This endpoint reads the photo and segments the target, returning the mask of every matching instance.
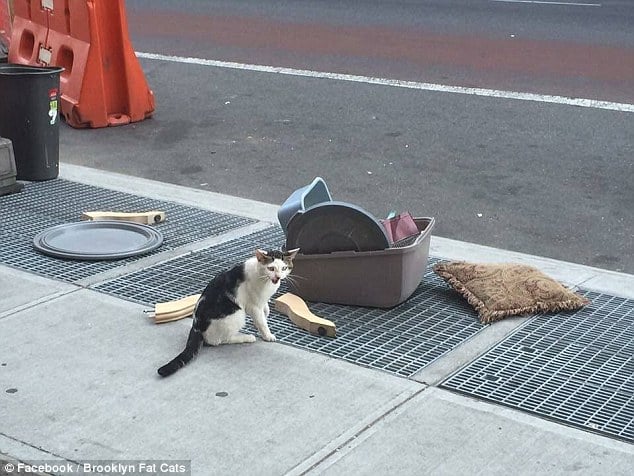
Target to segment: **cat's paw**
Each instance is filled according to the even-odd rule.
[[[270,342],[274,342],[277,340],[275,336],[271,333],[270,332],[261,336],[264,341]]]

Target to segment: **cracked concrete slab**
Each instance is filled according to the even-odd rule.
[[[38,302],[48,296],[62,294],[78,289],[76,286],[52,280],[6,266],[0,266],[0,305],[0,319],[9,312],[14,312],[16,308],[33,304],[34,302]]]
[[[13,314],[0,321],[0,332],[5,343],[0,351],[0,381],[0,415],[4,435],[24,444],[24,455],[34,447],[65,460],[163,458],[194,460],[193,473],[235,474],[245,467],[257,467],[262,474],[283,474],[326,448],[337,446],[424,387],[417,383],[279,344],[259,341],[250,345],[204,348],[196,360],[169,379],[160,379],[155,370],[182,350],[189,327],[188,320],[156,326],[143,315],[141,306],[88,290],[82,290]],[[13,444],[12,457],[21,458]]]
[[[564,474],[571,473],[588,475],[603,474],[628,476],[634,464],[634,446],[529,416],[523,413],[471,399],[431,387],[413,398],[313,469],[309,474],[334,475],[420,474],[449,475],[509,475]]]

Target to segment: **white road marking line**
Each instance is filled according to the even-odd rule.
[[[491,1],[501,3],[520,3],[539,4],[554,5],[575,6],[596,7],[600,7],[603,5],[599,3],[587,3],[567,2],[563,2],[540,0],[489,0]]]
[[[146,59],[224,68],[281,74],[285,75],[327,79],[420,90],[462,94],[497,98],[521,100],[611,110],[623,112],[634,112],[634,104],[612,102],[599,100],[518,92],[479,88],[452,86],[428,83],[345,74],[313,71],[288,68],[220,61],[142,52],[136,52],[137,57]]]

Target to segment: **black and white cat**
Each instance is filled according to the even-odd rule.
[[[244,326],[247,313],[251,317],[263,340],[271,342],[277,340],[268,327],[267,320],[270,311],[268,301],[280,286],[280,281],[289,275],[293,267],[292,261],[299,249],[284,252],[276,250],[266,251],[257,249],[254,256],[228,270],[218,274],[206,287],[196,305],[193,315],[193,324],[184,350],[170,362],[158,369],[159,376],[166,377],[174,373],[192,360],[204,343],[213,346],[224,344],[249,343],[256,341],[255,336],[240,332]]]

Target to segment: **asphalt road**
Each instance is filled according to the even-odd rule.
[[[133,125],[97,130],[76,130],[62,126],[60,154],[63,161],[280,204],[295,189],[322,175],[336,199],[351,201],[382,217],[392,209],[437,217],[436,235],[611,269],[634,273],[634,113],[630,112],[370,84],[229,68],[223,63],[199,65],[152,59],[140,60],[158,103],[154,118]],[[588,98],[634,105],[634,6],[629,2],[602,2],[602,6],[571,6],[481,1],[366,1],[346,2],[324,1],[165,1],[127,0],[129,24],[135,50],[145,52],[434,83]]]
[[[131,31],[137,50],[213,59],[439,83],[631,102],[634,98],[634,2],[606,1],[596,8],[594,0],[577,2],[589,6],[530,3],[511,3],[487,0],[294,0],[233,1],[229,0],[189,0],[178,2],[171,0],[128,0]]]

